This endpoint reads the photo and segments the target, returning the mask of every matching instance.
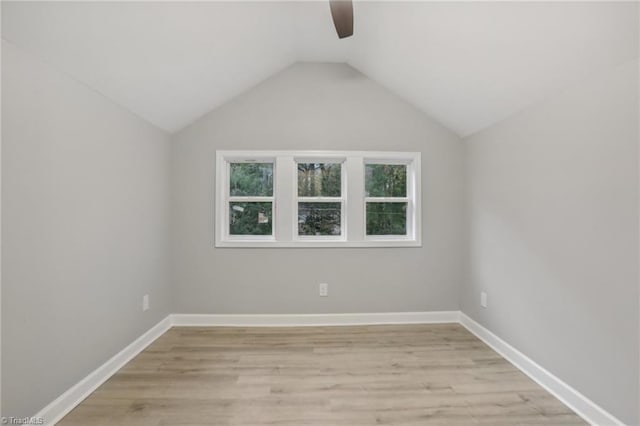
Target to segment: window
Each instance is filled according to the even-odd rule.
[[[342,164],[337,162],[310,162],[305,160],[297,163],[297,210],[298,224],[297,233],[298,237],[341,237],[344,233],[344,222],[343,218],[344,204],[342,181]]]
[[[216,195],[215,244],[219,247],[399,247],[421,246],[420,223],[420,153],[335,151],[329,152],[305,151],[217,151],[216,156]]]
[[[382,164],[374,162],[365,165],[365,186],[366,236],[374,236],[390,235],[395,236],[406,236],[409,210],[409,199],[407,195],[407,164]]]
[[[229,223],[229,236],[268,236],[273,237],[273,206],[274,202],[273,189],[273,162],[254,162],[250,160],[229,162],[229,194],[228,201]]]

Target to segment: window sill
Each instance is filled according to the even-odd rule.
[[[288,241],[242,240],[234,241],[230,240],[216,241],[215,247],[220,248],[381,248],[410,247],[417,248],[422,247],[422,242],[411,239],[412,240],[377,240],[355,241]]]

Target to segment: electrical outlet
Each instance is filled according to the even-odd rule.
[[[146,294],[143,296],[142,305],[142,310],[143,312],[148,310],[149,308],[149,296],[150,295]]]
[[[328,283],[320,283],[319,286],[319,296],[323,297],[327,297],[328,295]]]
[[[487,293],[483,291],[480,295],[480,303],[483,308],[487,308]]]

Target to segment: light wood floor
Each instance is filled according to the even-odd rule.
[[[277,328],[172,328],[98,389],[58,424],[63,426],[168,425],[316,425],[320,426],[395,425],[475,425],[513,425],[586,424],[574,413],[459,325],[455,324],[429,325]]]

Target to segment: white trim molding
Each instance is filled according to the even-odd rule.
[[[459,323],[459,311],[436,311],[434,312],[406,312],[384,313],[347,313],[325,314],[204,314],[200,315],[194,314],[172,314],[172,321],[174,326],[227,326],[280,327],[319,326],[377,325],[390,324],[419,324],[442,323]]]
[[[137,339],[66,391],[56,399],[41,410],[33,417],[44,419],[44,425],[54,425],[125,365],[146,348],[158,338],[172,327],[170,315],[154,326]]]
[[[215,185],[214,232],[213,241],[216,248],[240,248],[244,247],[311,248],[329,247],[336,248],[359,247],[422,247],[421,214],[421,152],[351,151],[278,151],[234,151],[216,150]],[[339,196],[302,197],[298,195],[298,163],[331,163],[340,164],[341,189]],[[299,235],[299,203],[321,203],[340,203],[340,235]],[[272,164],[273,176],[272,193],[248,196],[232,195],[230,186],[233,163],[259,163]],[[368,197],[366,193],[366,166],[375,164],[404,166],[406,171],[406,195],[395,197]],[[401,235],[368,235],[366,229],[366,206],[371,203],[393,203],[404,203],[406,211],[405,233]],[[266,235],[231,235],[230,211],[245,211],[243,206],[232,206],[232,203],[258,203],[268,203],[271,207],[271,233]],[[268,207],[261,217],[268,223]],[[262,223],[259,214],[256,223]]]
[[[165,318],[125,348],[49,404],[33,417],[44,419],[44,425],[51,426],[60,420],[127,363],[173,326],[213,327],[290,327],[313,326],[338,326],[404,324],[459,323],[559,400],[570,408],[590,424],[601,426],[617,426],[625,424],[493,333],[460,311],[436,311],[431,312],[357,313],[315,314],[171,314]]]
[[[459,315],[461,325],[485,343],[542,387],[592,425],[605,426],[623,426],[623,423],[605,410],[560,379],[477,322],[462,312]]]

